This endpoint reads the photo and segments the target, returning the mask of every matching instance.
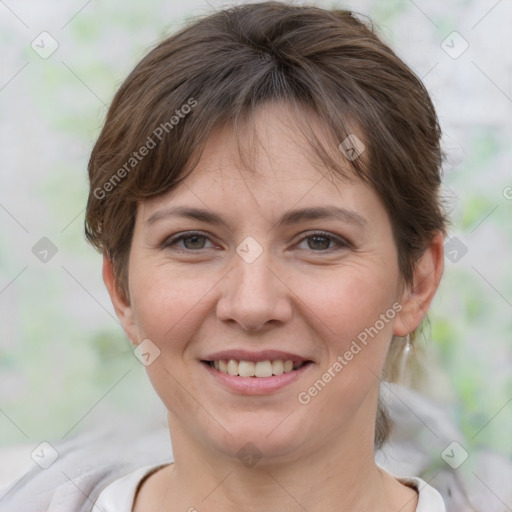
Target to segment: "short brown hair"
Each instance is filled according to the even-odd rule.
[[[127,265],[138,201],[170,191],[194,169],[209,135],[216,126],[229,122],[237,123],[264,101],[283,101],[296,107],[298,116],[307,111],[317,116],[330,133],[336,152],[325,148],[306,119],[298,125],[323,163],[339,176],[347,178],[347,162],[357,177],[371,185],[382,201],[389,215],[398,252],[398,264],[404,283],[411,283],[414,265],[437,232],[446,233],[446,219],[439,195],[441,166],[444,158],[440,145],[441,129],[429,95],[419,78],[378,36],[371,22],[365,24],[360,15],[344,10],[327,10],[314,6],[298,6],[272,1],[232,7],[194,20],[178,32],[160,43],[141,60],[126,79],[114,97],[89,162],[90,191],[86,211],[85,232],[88,240],[111,259],[119,290],[127,297]],[[364,158],[348,158],[336,147],[355,132],[365,145]],[[375,446],[380,447],[390,431],[384,409],[379,405]]]

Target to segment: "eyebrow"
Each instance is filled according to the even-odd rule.
[[[277,223],[278,227],[295,224],[310,220],[315,220],[334,219],[364,227],[368,225],[368,221],[360,214],[352,210],[331,206],[325,207],[313,207],[291,210],[283,214]],[[229,227],[227,222],[219,215],[206,209],[182,206],[168,208],[156,211],[145,221],[146,226],[150,225],[165,219],[177,217],[193,219],[213,225]]]

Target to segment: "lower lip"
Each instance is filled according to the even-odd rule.
[[[219,371],[205,363],[201,362],[199,363],[221,384],[234,391],[248,395],[264,395],[272,393],[294,382],[307,372],[313,364],[310,362],[306,363],[298,369],[290,372],[284,373],[278,376],[264,377],[248,377],[232,376]]]

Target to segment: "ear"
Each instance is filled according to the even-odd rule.
[[[443,236],[440,232],[435,235],[430,244],[416,264],[413,273],[413,286],[408,288],[404,291],[400,302],[402,309],[397,316],[394,325],[393,331],[395,336],[403,337],[412,332],[418,327],[425,316],[428,310],[439,285],[444,269],[444,261]]]
[[[120,291],[115,280],[112,262],[105,253],[103,256],[103,267],[102,271],[103,279],[109,294],[116,313],[119,319],[127,337],[134,343],[138,343],[138,337],[136,325],[134,321],[134,315],[132,306],[129,302]]]

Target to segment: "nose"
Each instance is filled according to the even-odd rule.
[[[273,325],[282,324],[289,320],[292,315],[292,308],[290,300],[290,290],[286,283],[285,275],[280,275],[277,265],[270,267],[271,263],[267,257],[268,251],[264,251],[255,261],[249,263],[237,254],[234,257],[235,261],[231,271],[224,277],[222,285],[222,294],[217,304],[217,317],[222,321],[238,325],[246,331],[261,331]]]

